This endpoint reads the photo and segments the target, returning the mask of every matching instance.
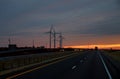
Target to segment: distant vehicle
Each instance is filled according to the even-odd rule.
[[[95,50],[98,50],[98,47],[95,47]]]

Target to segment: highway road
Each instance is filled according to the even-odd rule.
[[[111,64],[113,63],[109,61],[107,57],[100,53],[102,52],[98,51],[90,51],[88,52],[83,53],[85,54],[75,56],[70,58],[62,59],[61,61],[57,61],[56,63],[56,61],[43,66],[35,69],[33,67],[33,71],[32,69],[24,72],[19,73],[19,74],[9,76],[5,79],[120,79],[119,73],[120,71],[116,67]]]

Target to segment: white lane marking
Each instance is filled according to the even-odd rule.
[[[75,69],[76,67],[77,66],[73,66],[72,69]]]
[[[104,61],[100,53],[98,51],[98,53],[103,64],[106,71],[108,75],[109,79],[112,79],[112,77]]]

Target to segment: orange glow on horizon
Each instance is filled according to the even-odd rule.
[[[64,48],[95,48],[96,46],[101,49],[110,49],[111,48],[116,49],[120,49],[120,44],[107,44],[105,45],[78,45],[74,46],[76,45],[72,46],[64,46]]]

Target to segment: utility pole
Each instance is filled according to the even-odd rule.
[[[10,46],[11,42],[11,39],[10,38],[8,40]]]
[[[34,44],[34,39],[33,42],[33,49],[35,47]]]

